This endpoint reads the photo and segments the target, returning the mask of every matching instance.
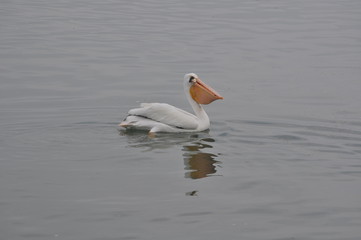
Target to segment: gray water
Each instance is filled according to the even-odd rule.
[[[0,2],[0,240],[75,239],[79,240],[150,239],[164,240],[173,239],[250,239],[295,240],[312,239],[357,240],[361,234],[361,0],[331,0],[163,1],[93,1],[36,1],[14,0]],[[210,131],[196,134],[162,134],[150,139],[145,132],[123,132],[117,125],[131,108],[138,106],[140,102],[166,102],[191,112],[182,90],[183,74],[195,71],[201,79],[219,92],[225,99],[205,106],[212,122]]]

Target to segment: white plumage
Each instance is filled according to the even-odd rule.
[[[188,129],[193,129],[197,128],[197,117],[181,109],[175,107],[171,105],[164,103],[142,103],[140,108],[131,109],[128,113],[129,115],[142,116],[167,125],[179,128]]]
[[[195,113],[195,115],[173,106],[165,103],[141,103],[140,108],[136,108],[129,110],[128,115],[120,124],[121,127],[147,130],[151,133],[160,132],[190,132],[203,131],[209,128],[210,124],[208,116],[201,105],[202,104],[207,104],[218,99],[224,99],[220,95],[201,81],[195,73],[185,74],[184,81],[184,88],[187,98]]]

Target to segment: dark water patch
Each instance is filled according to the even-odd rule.
[[[345,134],[356,135],[361,135],[361,131],[349,129],[342,128],[336,127],[318,126],[306,126],[306,128],[314,131],[321,132],[339,133]]]
[[[270,240],[296,240],[301,239],[303,238],[293,237],[283,237],[281,238],[273,238]]]
[[[48,220],[54,220],[63,218],[67,216],[67,214],[63,213],[54,213],[56,214],[51,214],[44,217],[43,219]]]
[[[333,212],[327,211],[308,211],[310,212],[305,212],[298,214],[295,215],[295,217],[299,217],[312,218],[317,217],[315,218],[323,217],[327,217],[333,214],[331,213]]]
[[[202,138],[202,141],[209,142],[215,142],[215,139],[211,138]]]
[[[213,214],[213,212],[205,211],[201,211],[203,212],[191,212],[179,214],[178,216],[183,217],[190,217],[188,216],[192,217],[201,216]]]
[[[361,177],[361,171],[340,171],[339,173],[352,176]]]
[[[323,138],[336,140],[353,141],[361,141],[361,138],[357,137],[346,136],[340,135],[329,134],[321,133],[306,131],[295,131],[294,133],[305,136],[321,137]]]
[[[110,238],[109,239],[110,240],[131,240],[140,239],[139,237],[133,236],[122,236],[118,237]],[[102,238],[100,238],[106,240],[109,238]]]
[[[92,121],[86,121],[82,122],[77,122],[73,124],[82,125],[95,125],[102,124],[100,122]],[[116,124],[115,122],[114,124]]]
[[[223,137],[236,135],[242,132],[243,131],[242,127],[237,128],[237,127],[230,125],[220,128],[212,128],[211,130],[211,134],[213,131],[218,133],[218,136],[223,136]]]
[[[305,133],[309,131],[294,131],[295,129],[299,129],[312,130],[308,133],[312,136],[317,136],[318,133],[321,136],[328,136],[331,138],[340,138],[346,140],[350,139],[351,140],[361,140],[361,138],[350,136],[343,136],[346,135],[361,135],[361,131],[353,129],[344,128],[333,126],[324,126],[320,123],[324,122],[339,126],[341,122],[333,121],[329,121],[317,119],[312,119],[306,118],[306,120],[318,121],[320,125],[309,125],[307,121],[303,121],[303,122],[298,119],[293,118],[294,123],[287,122],[273,121],[262,121],[246,120],[228,121],[233,122],[240,124],[246,124],[257,125],[261,126],[265,129],[269,128],[266,126],[272,127],[276,127],[281,129],[284,128],[291,128],[293,133],[306,135]],[[334,133],[337,133],[341,135],[335,135]],[[326,135],[325,133],[331,133]],[[293,136],[297,138],[299,136]],[[302,138],[298,140],[303,140]],[[293,138],[291,137],[290,141]],[[346,123],[349,124],[351,123]],[[281,137],[282,139],[282,134]],[[287,139],[287,135],[286,136]]]
[[[342,119],[343,120],[334,120],[330,119],[316,118],[300,116],[295,117],[289,116],[285,116],[284,118],[289,120],[303,123],[307,123],[311,122],[325,125],[325,124],[329,125],[330,124],[340,126],[361,126],[361,122],[359,121],[350,121]],[[349,114],[354,114],[354,112],[346,112]],[[279,116],[278,116],[274,116],[272,117],[279,118]]]
[[[126,210],[113,210],[115,211],[111,211],[109,214],[116,218],[122,218],[127,217],[133,215],[134,211]]]
[[[315,150],[319,152],[330,153],[344,154],[349,155],[353,155],[357,154],[355,152],[345,151],[338,150],[328,149],[329,150],[325,149],[317,149]]]
[[[291,158],[287,159],[287,161],[294,162],[304,162],[313,161],[315,160],[309,157],[308,158],[306,157],[302,158]]]
[[[243,215],[245,214],[256,215],[260,215],[277,214],[281,214],[285,212],[285,210],[281,209],[277,209],[273,208],[270,206],[266,206],[262,207],[253,207],[245,208],[238,210],[232,213],[239,214]]]
[[[226,137],[230,135],[228,132],[222,132],[224,133],[219,133],[218,136],[221,137]]]
[[[5,200],[1,201],[0,202],[0,206],[2,206],[11,205],[12,203],[8,201],[3,201]]]
[[[357,164],[351,164],[353,165],[349,165],[349,167],[356,168],[361,168],[361,165]]]
[[[291,135],[275,135],[273,136],[269,136],[268,138],[277,140],[292,141],[302,141],[306,139],[297,136]]]
[[[158,218],[154,218],[149,221],[153,222],[167,222],[171,220],[172,219],[164,217],[160,217]]]
[[[232,141],[234,142],[243,144],[258,145],[263,145],[267,144],[267,142],[257,141],[252,140],[240,139],[236,139]]]
[[[345,146],[353,147],[358,148],[360,148],[361,150],[361,143],[346,143]]]
[[[258,125],[263,125],[261,126],[267,125],[265,126],[271,125],[275,125],[275,123],[273,122],[264,121],[248,120],[231,120],[228,122],[235,123],[243,124]]]
[[[275,119],[270,119],[266,121],[249,120],[245,120],[229,121],[231,122],[241,124],[249,125],[253,125],[267,127],[272,127],[291,128],[295,128],[302,126],[294,123],[289,122],[275,121]]]
[[[297,143],[297,145],[309,147],[322,148],[338,149],[342,149],[343,147],[341,146],[328,144],[324,144],[313,142],[309,141],[311,142],[305,142]]]
[[[57,234],[40,233],[39,233],[34,232],[32,233],[24,233],[20,234],[21,237],[27,239],[51,239],[59,237],[59,235]]]

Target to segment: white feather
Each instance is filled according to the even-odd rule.
[[[154,121],[168,125],[173,127],[187,129],[196,129],[198,126],[198,122],[197,117],[181,109],[175,107],[171,105],[164,103],[142,103],[140,108],[137,108],[129,110],[128,114],[136,116],[144,117],[150,120],[154,120]]]
[[[209,118],[202,106],[191,97],[190,92],[190,87],[196,83],[206,85],[200,81],[200,80],[196,74],[192,73],[184,75],[184,86],[185,94],[191,106],[194,111],[195,115],[165,103],[142,103],[139,108],[132,109],[127,113],[129,114],[119,125],[126,128],[132,128],[137,129],[150,130],[149,133],[162,132],[192,132],[203,131],[209,128],[210,124]],[[223,99],[219,95],[219,99]],[[213,94],[216,94],[213,89]]]

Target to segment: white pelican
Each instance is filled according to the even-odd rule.
[[[218,99],[224,99],[217,92],[201,81],[197,75],[193,73],[189,73],[184,76],[184,86],[185,94],[190,104],[194,111],[195,115],[192,114],[168,104],[164,103],[141,103],[140,108],[137,108],[129,110],[128,115],[119,125],[120,127],[148,130],[150,135],[153,135],[157,132],[197,132],[207,130],[210,126],[210,122],[209,118],[201,104],[208,104]]]

